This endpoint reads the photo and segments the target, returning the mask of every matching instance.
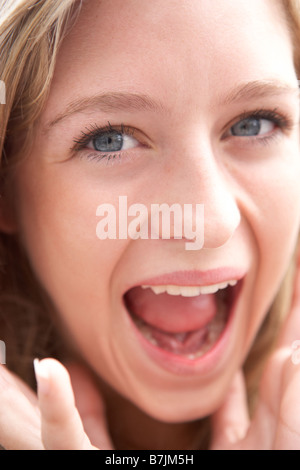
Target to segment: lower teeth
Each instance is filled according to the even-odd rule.
[[[152,344],[165,350],[192,360],[199,358],[209,351],[217,341],[224,329],[227,319],[227,315],[228,307],[224,301],[218,301],[218,311],[214,319],[201,330],[184,333],[170,333],[159,331],[160,336],[165,334],[166,341],[162,343],[154,337],[156,329],[143,321],[143,320],[133,315],[132,316],[136,325],[145,338]],[[200,333],[199,344],[192,347],[192,351],[185,351],[186,348],[183,344],[188,335],[195,335]]]

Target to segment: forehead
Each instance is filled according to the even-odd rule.
[[[252,0],[248,3],[237,0],[184,0],[150,0],[90,0],[84,3],[77,22],[63,42],[58,58],[50,100],[55,108],[57,103],[67,105],[76,96],[92,95],[100,92],[121,91],[146,94],[154,97],[160,92],[159,100],[165,99],[174,104],[184,95],[193,104],[196,95],[209,99],[220,98],[225,88],[231,88],[234,83],[277,78],[289,83],[293,76],[292,46],[283,8],[279,0]]]

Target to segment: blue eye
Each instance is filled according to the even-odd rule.
[[[102,128],[96,125],[91,126],[81,133],[82,134],[80,138],[74,140],[75,145],[72,150],[78,152],[80,152],[86,149],[92,150],[97,153],[92,154],[93,159],[99,158],[99,160],[106,159],[110,160],[111,158],[115,159],[117,156],[121,157],[123,151],[126,151],[140,146],[140,142],[134,137],[135,129],[123,125],[115,127],[108,123],[108,125]]]
[[[108,132],[104,134],[99,136],[92,139],[92,144],[94,149],[101,152],[116,152],[122,150],[123,145],[123,141],[124,139],[122,134],[121,133],[113,132]]]
[[[243,119],[230,128],[230,132],[231,130],[231,135],[241,137],[254,137],[260,135],[264,135],[269,133],[273,131],[276,125],[275,123],[270,120],[254,117],[251,117]]]
[[[99,132],[99,134],[95,136],[88,142],[86,146],[91,149],[101,152],[107,153],[118,152],[130,149],[135,147],[138,145],[138,141],[132,136],[122,132],[112,130],[110,131],[103,131]]]

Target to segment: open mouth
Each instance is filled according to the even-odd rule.
[[[146,340],[156,347],[168,352],[191,360],[199,358],[211,350],[220,338],[228,322],[242,284],[240,280],[233,279],[218,284],[202,286],[183,286],[173,285],[137,286],[130,289],[124,294],[124,303],[136,327]]]

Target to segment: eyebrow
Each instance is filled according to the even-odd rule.
[[[299,98],[299,88],[291,85],[282,81],[272,79],[268,80],[257,80],[240,84],[239,86],[233,88],[224,98],[220,98],[218,104],[224,105],[228,105],[248,100],[277,96],[283,94],[289,94]]]
[[[45,130],[46,134],[52,128],[62,121],[75,114],[100,109],[105,112],[115,113],[121,110],[129,111],[129,110],[161,112],[167,111],[163,104],[147,95],[127,92],[108,92],[100,94],[81,98],[69,103],[64,111],[60,113],[52,120],[46,124]],[[277,96],[281,94],[293,94],[299,98],[299,88],[278,80],[271,79],[269,80],[257,80],[240,84],[227,93],[225,97],[218,96],[217,105],[228,105],[239,102],[259,98]]]
[[[77,113],[82,113],[94,110],[95,109],[113,113],[122,110],[153,111],[162,111],[164,108],[162,104],[154,100],[148,95],[125,92],[110,92],[82,98],[69,103],[64,111],[56,116],[55,118],[46,125],[46,132],[63,120]]]

